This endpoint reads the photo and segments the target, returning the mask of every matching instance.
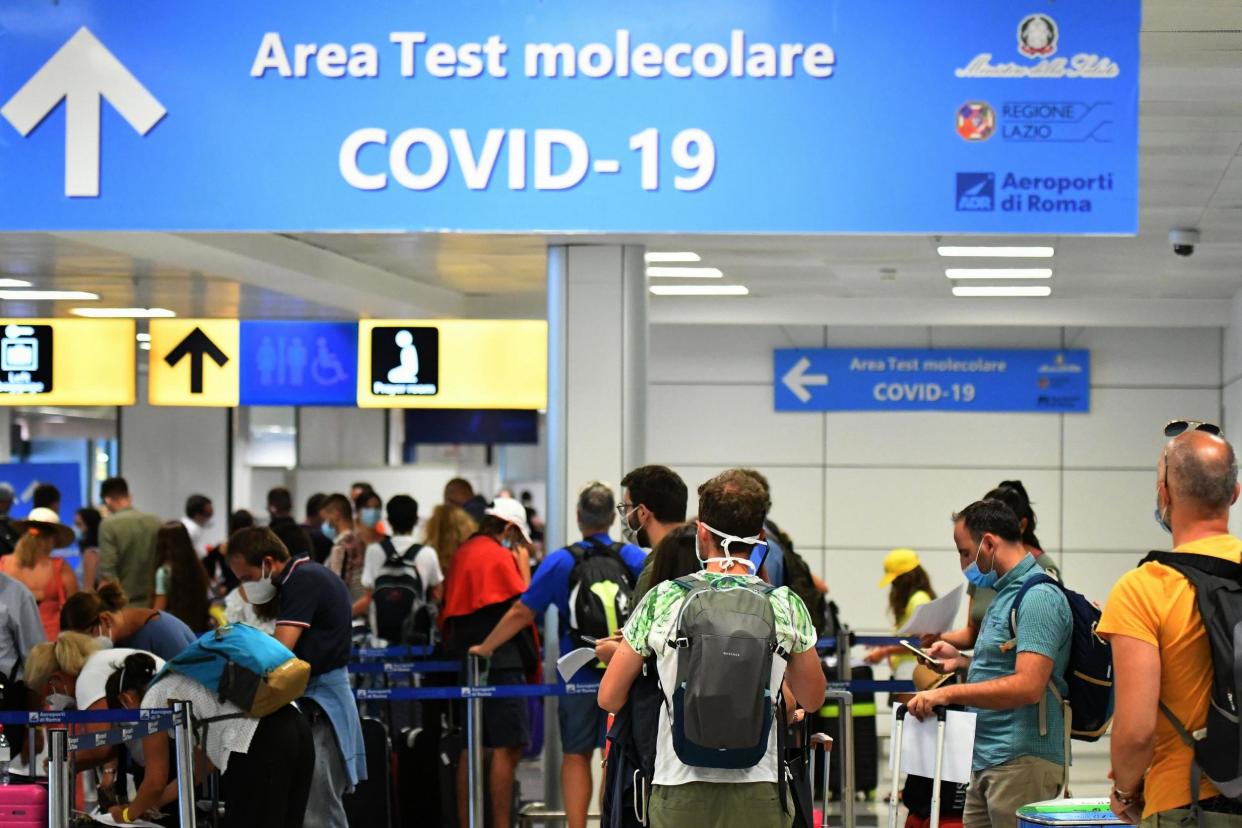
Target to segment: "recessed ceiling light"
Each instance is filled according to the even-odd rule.
[[[33,301],[45,300],[50,301],[70,300],[83,301],[93,301],[100,300],[98,294],[80,291],[36,290],[0,290],[0,300],[20,301],[24,300]]]
[[[644,257],[646,264],[661,263],[696,263],[702,260],[698,253],[686,251],[684,252],[649,252],[645,253]]]
[[[661,285],[650,287],[650,292],[655,295],[662,296],[744,296],[750,293],[744,285]]]
[[[30,282],[18,279],[4,278],[0,278],[0,288],[26,288],[31,286]]]
[[[70,312],[79,316],[95,318],[167,318],[177,316],[173,311],[162,308],[75,308]]]
[[[148,333],[139,333],[135,335],[138,342],[151,342],[151,335]]]
[[[1053,290],[1048,286],[957,286],[952,289],[953,295],[957,297],[1049,297]]]
[[[948,278],[957,280],[970,279],[1047,279],[1052,277],[1053,271],[1049,268],[946,268],[945,273]]]
[[[937,248],[938,254],[943,257],[984,257],[1007,258],[1049,258],[1054,256],[1054,248],[1050,246],[958,246],[944,245]]]
[[[723,278],[723,273],[719,268],[709,267],[681,267],[655,266],[646,268],[647,276],[659,278]]]

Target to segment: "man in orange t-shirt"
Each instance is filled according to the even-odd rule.
[[[1191,771],[1194,754],[1159,708],[1162,702],[1191,733],[1205,727],[1214,671],[1206,631],[1197,607],[1195,590],[1183,575],[1170,567],[1152,561],[1122,576],[1110,595],[1097,630],[1113,647],[1116,705],[1111,744],[1114,812],[1124,820],[1151,828],[1182,825],[1192,814]],[[1242,563],[1242,541],[1228,533],[1229,509],[1239,496],[1237,461],[1233,449],[1211,424],[1175,420],[1164,431],[1170,438],[1157,466],[1156,520],[1173,535],[1173,552],[1208,556],[1234,563]],[[1204,828],[1242,827],[1242,804],[1226,799],[1204,778],[1199,792]]]

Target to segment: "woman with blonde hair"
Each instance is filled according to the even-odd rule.
[[[32,509],[28,519],[15,522],[13,526],[20,536],[13,554],[0,559],[0,570],[22,583],[31,591],[38,605],[41,620],[48,640],[55,639],[60,631],[60,612],[66,600],[78,591],[78,581],[72,569],[65,565],[64,559],[52,557],[53,550],[70,546],[75,541],[73,530],[60,522],[57,513],[47,508]]]
[[[440,562],[441,571],[447,576],[457,549],[478,530],[476,523],[464,509],[450,504],[441,504],[436,506],[426,524],[424,544],[435,549]]]

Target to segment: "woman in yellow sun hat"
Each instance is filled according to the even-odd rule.
[[[923,568],[915,551],[908,548],[898,548],[889,552],[884,561],[885,574],[878,585],[882,588],[889,587],[889,611],[894,621],[894,630],[900,630],[908,621],[917,607],[933,600],[936,596],[927,573]],[[876,664],[887,658],[893,671],[893,678],[899,680],[912,680],[917,661],[904,647],[893,645],[871,649],[865,659],[868,664]],[[894,703],[907,701],[910,696],[905,694],[897,694],[892,697]]]

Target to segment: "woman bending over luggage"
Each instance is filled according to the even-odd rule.
[[[170,707],[174,698],[192,703],[198,755],[221,772],[225,809],[224,825],[228,828],[300,828],[309,795],[314,763],[314,750],[309,724],[291,704],[261,718],[251,717],[198,682],[172,671],[153,681],[157,672],[155,660],[144,653],[129,655],[109,677],[106,688],[108,704],[111,709],[157,709]],[[141,738],[141,749],[145,762],[145,774],[134,800],[127,806],[113,806],[111,816],[126,824],[169,802],[168,789],[174,755],[168,731]]]

